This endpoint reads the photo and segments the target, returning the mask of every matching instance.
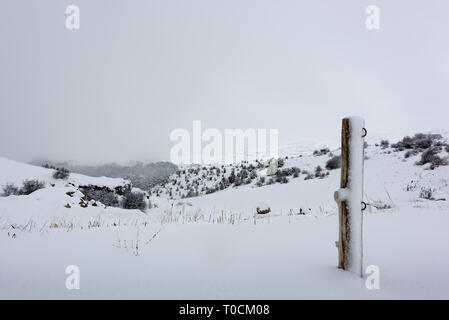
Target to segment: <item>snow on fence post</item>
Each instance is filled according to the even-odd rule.
[[[340,189],[333,194],[339,208],[339,240],[337,244],[338,250],[338,268],[360,274],[363,278],[363,255],[362,232],[362,207],[363,185],[364,149],[364,137],[366,133],[364,126],[364,119],[356,117],[351,117],[342,119],[341,171],[341,176]]]

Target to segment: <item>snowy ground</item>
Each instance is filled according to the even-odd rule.
[[[339,186],[339,170],[332,170],[327,178],[306,180],[302,176],[287,183],[260,187],[247,185],[193,198],[178,200],[163,198],[152,199],[157,207],[144,212],[114,208],[94,207],[82,208],[76,205],[81,195],[67,196],[66,191],[77,191],[71,184],[51,180],[51,170],[29,166],[0,158],[0,185],[13,181],[19,183],[25,178],[37,178],[56,184],[26,196],[0,197],[0,299],[56,298],[219,299],[286,299],[311,298],[410,299],[449,298],[449,232],[449,166],[428,170],[414,165],[416,158],[403,159],[403,152],[387,153],[379,148],[368,147],[365,165],[365,202],[370,204],[364,214],[364,266],[377,265],[380,269],[380,290],[367,290],[364,279],[337,269],[337,249],[335,245],[338,229],[337,208],[332,195]],[[326,156],[290,157],[286,165],[312,169],[318,164],[323,165]],[[79,265],[81,289],[68,291],[65,285],[67,265]],[[94,180],[97,184],[118,185],[126,183],[120,179],[94,178],[71,174],[70,181],[76,185]],[[254,217],[255,209],[261,202],[269,206],[272,211],[268,216]],[[435,200],[420,199],[419,195],[422,188],[432,188]],[[69,200],[73,204],[70,209],[63,207]],[[300,209],[306,210],[307,215],[297,215]]]

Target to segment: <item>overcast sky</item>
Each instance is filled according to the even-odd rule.
[[[123,162],[131,160],[167,160],[173,143],[169,141],[170,132],[178,127],[191,130],[192,120],[201,120],[204,128],[278,128],[280,144],[306,139],[328,139],[340,135],[340,119],[347,115],[363,116],[370,133],[395,134],[449,128],[449,1],[392,1],[208,0],[152,0],[138,1],[84,0],[62,1],[2,0],[0,6],[0,156],[27,161],[37,158],[83,162]],[[81,30],[70,31],[65,28],[65,7],[69,4],[78,4],[81,16]],[[380,30],[367,30],[365,9],[370,3],[380,7]]]

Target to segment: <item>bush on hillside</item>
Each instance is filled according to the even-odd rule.
[[[331,170],[340,168],[341,166],[341,156],[334,156],[326,162],[325,167],[327,170]]]
[[[430,167],[429,168],[433,170],[434,169],[439,166],[449,165],[447,159],[444,159],[438,156],[438,154],[441,150],[441,147],[432,147],[430,148],[429,148],[421,154],[421,158],[420,161],[416,162],[417,165],[424,165],[430,163]]]
[[[433,145],[437,144],[443,137],[439,134],[429,134],[417,133],[412,137],[406,136],[398,142],[391,145],[396,151],[402,151],[408,149],[417,149],[422,151],[425,149],[429,148]]]
[[[123,208],[126,209],[135,209],[144,210],[146,206],[145,199],[145,194],[141,192],[132,192],[130,193],[124,197],[123,204]]]
[[[382,149],[384,149],[388,148],[390,144],[388,140],[381,140],[380,145]]]
[[[319,150],[315,150],[313,153],[314,156],[319,156],[324,155],[330,152],[329,148],[325,147],[327,148],[323,148]]]
[[[56,179],[60,179],[64,180],[67,179],[70,173],[69,170],[63,167],[59,168],[56,168],[53,174],[53,178]]]
[[[19,189],[17,187],[10,183],[7,183],[3,188],[1,196],[6,197],[12,195],[19,195]]]
[[[19,191],[19,194],[22,195],[28,195],[32,193],[37,190],[41,189],[45,187],[45,183],[37,180],[29,179],[31,180],[26,180],[24,181],[22,186]]]
[[[118,207],[119,206],[119,202],[118,197],[113,191],[108,189],[109,188],[101,188],[97,187],[97,188],[93,187],[88,187],[80,188],[81,192],[85,195],[87,200],[90,201],[92,200],[97,201],[101,203],[106,206],[114,207]]]

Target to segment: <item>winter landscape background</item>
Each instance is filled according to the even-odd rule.
[[[381,28],[372,31],[365,27],[367,1],[282,1],[154,1],[138,2],[77,0],[81,17],[80,30],[67,30],[65,8],[74,1],[3,1],[0,8],[0,299],[96,298],[185,299],[449,299],[448,247],[449,203],[449,90],[449,48],[447,38],[449,4],[441,1],[378,1]],[[338,209],[333,193],[340,187],[341,118],[351,115],[363,117],[366,125],[364,183],[364,267],[377,266],[380,272],[380,289],[368,289],[365,278],[337,269]],[[170,162],[170,133],[179,127],[190,131],[194,120],[201,120],[205,129],[249,128],[278,129],[279,151],[274,170],[267,159],[234,163],[176,165]],[[80,289],[68,290],[66,267],[74,264],[80,268]]]
[[[431,134],[406,138],[392,145],[385,140],[367,144],[365,166],[364,256],[365,266],[377,265],[381,273],[380,290],[367,290],[364,279],[336,268],[337,250],[334,243],[337,239],[338,219],[333,193],[339,186],[339,151],[323,147],[311,153],[293,152],[281,157],[275,175],[267,176],[267,164],[260,162],[221,166],[207,165],[181,167],[167,178],[165,183],[146,191],[130,187],[130,182],[119,178],[93,177],[72,173],[62,179],[55,178],[60,170],[29,165],[1,158],[1,185],[17,192],[0,198],[1,258],[1,298],[138,298],[173,299],[258,298],[263,299],[330,298],[334,299],[357,298],[448,298],[448,258],[446,254],[448,213],[449,176],[447,135]],[[66,266],[75,264],[81,269],[81,289],[68,291],[64,284]],[[41,182],[41,188],[27,195],[25,186],[32,184],[29,180]]]

